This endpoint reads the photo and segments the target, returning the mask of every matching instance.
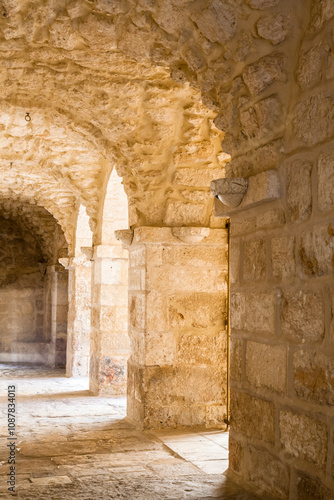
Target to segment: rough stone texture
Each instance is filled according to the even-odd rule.
[[[295,353],[293,358],[294,376],[294,388],[296,395],[300,398],[308,401],[312,401],[318,404],[333,405],[334,397],[334,366],[332,358],[320,352],[309,352],[301,350]]]
[[[325,154],[320,155],[318,162],[318,189],[317,193],[318,197],[318,206],[321,211],[326,211],[332,209],[334,204],[334,197],[333,178],[334,174],[333,151]]]
[[[233,391],[231,395],[231,423],[236,431],[241,432],[248,436],[255,436],[259,439],[271,443],[273,443],[275,439],[275,407],[271,402],[251,396],[245,393]],[[245,408],[247,408],[247,413],[243,412]]]
[[[309,162],[301,161],[295,161],[289,166],[288,170],[287,201],[291,222],[301,222],[309,218],[311,214],[312,206],[311,176],[312,166]]]
[[[287,357],[286,348],[279,346],[265,345],[253,342],[247,342],[246,351],[246,376],[248,380],[253,387],[266,387],[275,391],[282,392],[286,392],[287,382]]]
[[[264,332],[268,334],[273,333],[275,318],[275,298],[273,294],[259,293],[241,293],[231,292],[231,329],[250,331],[253,332]]]
[[[325,225],[321,225],[303,233],[303,235],[300,240],[300,245],[299,252],[303,273],[306,277],[328,275],[333,274],[334,270],[334,260],[333,256],[334,252],[334,225],[332,220]]]
[[[313,352],[329,347],[329,299],[325,300],[325,312],[317,292],[325,298],[325,288],[332,280],[332,187],[330,167],[323,167],[333,149],[333,69],[332,38],[334,9],[332,0],[295,1],[259,0],[169,1],[132,0],[118,1],[6,1],[2,3],[0,21],[1,73],[0,133],[1,153],[1,197],[17,207],[26,204],[44,207],[59,221],[73,259],[77,215],[80,205],[87,207],[94,242],[100,250],[103,237],[104,203],[111,170],[115,168],[122,177],[129,204],[129,224],[138,232],[141,226],[218,226],[212,215],[213,200],[208,197],[210,180],[225,176],[248,176],[258,189],[240,209],[240,218],[256,222],[238,236],[241,249],[246,238],[266,239],[269,253],[273,238],[294,237],[296,245],[296,276],[286,276],[282,265],[273,277],[272,255],[267,255],[266,281],[238,281],[239,272],[232,287],[232,337],[265,344],[285,341],[294,354],[305,341],[314,340]],[[145,263],[131,272],[130,314],[134,363],[130,383],[129,413],[134,409],[141,423],[145,417],[139,402],[143,392],[145,362],[170,364],[175,357],[176,347],[188,342],[187,332],[170,330],[164,293],[173,288],[173,295],[186,293],[185,280],[192,280],[194,293],[220,293],[226,278],[207,268],[201,255],[199,268],[187,276],[185,271],[173,274],[171,262],[160,283],[158,271],[146,276]],[[115,265],[114,278],[106,261],[95,269],[99,284],[93,287],[92,327],[95,333],[112,330],[116,323],[125,327],[124,303],[114,306],[117,295],[111,288],[122,273],[120,264]],[[46,316],[52,323],[52,335],[61,353],[65,346],[63,335],[65,309],[58,284],[59,269],[48,267]],[[286,164],[306,160],[314,164],[311,183],[313,210],[309,219],[306,181],[299,181],[298,195],[289,202],[305,219],[292,224],[288,208]],[[265,392],[270,405],[284,404],[319,415],[324,420],[331,418],[329,405],[301,401],[293,391],[293,379],[289,380],[289,392],[279,395],[265,388],[250,387],[245,379],[234,381],[241,392]],[[99,380],[99,363],[112,357],[111,350],[119,348],[125,336],[112,336],[109,345],[102,334],[105,352],[101,352],[99,334],[92,341],[91,373],[94,380]],[[212,421],[223,413],[221,404],[174,415],[176,422]],[[334,488],[329,468],[320,475],[322,486],[309,491],[321,497]],[[287,335],[281,336],[278,282],[284,291]],[[249,435],[239,430],[238,443],[258,445],[255,427]],[[203,345],[203,328],[190,345],[194,360]],[[315,304],[304,301],[312,315],[303,310],[303,302],[295,299],[301,285]],[[268,191],[268,178],[258,177],[269,170],[276,179],[273,191]],[[243,454],[235,453],[234,466],[246,480],[245,468],[237,465]],[[155,245],[168,245],[163,232],[156,230]],[[314,465],[298,460],[298,468],[310,474]],[[98,258],[121,259],[121,250]],[[267,452],[276,457],[274,443],[266,442]],[[246,421],[248,408],[245,404],[240,410],[240,418]],[[24,210],[26,221],[34,219],[33,210]],[[291,483],[290,497],[296,496],[297,485]],[[291,460],[282,452],[279,458],[288,465]],[[149,299],[146,292],[148,282],[154,289]],[[262,487],[272,493],[272,485],[264,482]],[[73,490],[81,497],[83,489],[76,485]],[[293,371],[291,354],[288,369],[291,378]],[[34,224],[38,235],[40,216]],[[161,321],[159,328],[146,326]],[[210,496],[201,490],[197,497]],[[105,274],[108,284],[99,280]],[[105,233],[111,236],[111,224]]]
[[[295,256],[295,241],[294,237],[288,236],[284,236],[280,237],[276,237],[271,240],[271,253],[272,259],[271,263],[273,276],[277,279],[281,280],[288,279],[294,277],[296,269]]]
[[[312,342],[321,340],[324,335],[324,305],[322,293],[319,291],[300,291],[295,292],[287,291],[283,292],[281,303],[281,326],[283,334],[297,340],[304,340]]]
[[[326,465],[327,455],[327,428],[324,423],[291,411],[281,411],[279,416],[280,428],[280,440],[285,451],[294,457],[308,461],[320,468],[324,469]]]
[[[243,249],[243,279],[246,281],[260,281],[265,279],[266,275],[266,242],[264,238],[258,238],[256,239],[248,240],[244,242]]]
[[[129,332],[132,349],[132,354],[128,364],[129,376],[128,395],[129,405],[128,416],[138,425],[143,425],[148,428],[200,425],[221,427],[225,425],[227,384],[226,377],[227,368],[226,363],[227,335],[226,329],[227,267],[226,253],[227,249],[227,229],[199,231],[195,228],[161,228],[143,227],[134,231],[134,239],[130,248],[130,266],[129,279],[131,292],[129,297],[130,317]]]
[[[289,467],[275,457],[262,449],[257,449],[253,447],[248,447],[245,452],[245,459],[247,480],[256,486],[258,492],[265,491],[272,495],[275,498],[280,499],[284,499],[288,498],[289,492],[289,482],[290,478]]]

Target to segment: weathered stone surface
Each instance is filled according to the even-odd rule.
[[[284,290],[281,302],[281,326],[283,334],[295,340],[302,340],[311,342],[320,341],[324,335],[324,307],[323,296],[320,291],[292,291]]]
[[[321,92],[302,100],[297,105],[295,111],[294,128],[296,135],[304,144],[311,146],[326,140],[333,136],[334,132],[334,113],[333,109],[334,97],[332,93],[328,92]]]
[[[243,433],[248,436],[251,436],[268,442],[273,443],[275,438],[275,407],[273,403],[259,398],[256,398],[245,393],[240,393],[233,390],[231,393],[231,422],[235,430]],[[244,408],[247,408],[247,412],[244,412]]]
[[[242,128],[242,132],[247,138],[252,139],[256,138],[259,139],[263,138],[268,132],[268,130],[272,130],[277,123],[282,112],[281,108],[282,108],[280,101],[277,97],[272,96],[258,102],[246,110],[240,113],[240,117]]]
[[[259,491],[263,491],[271,495],[275,498],[284,499],[288,498],[290,474],[288,466],[266,451],[252,447],[247,447],[245,453],[246,474],[249,482],[255,485]]]
[[[299,350],[294,353],[293,359],[294,377],[294,390],[296,395],[302,399],[324,405],[333,405],[334,399],[334,364],[332,358],[320,352],[311,352]]]
[[[267,345],[249,341],[248,340],[246,348],[246,377],[250,384],[255,387],[265,387],[282,393],[286,391],[287,385],[287,355],[286,348],[282,346]]]
[[[322,64],[323,54],[321,48],[321,43],[317,43],[311,47],[311,49],[301,56],[299,65],[298,74],[298,79],[301,87],[305,88],[313,86],[321,81],[322,73]]]
[[[306,277],[319,276],[329,274],[333,274],[334,270],[334,261],[333,257],[334,241],[334,228],[332,223],[330,223],[325,226],[316,227],[307,232],[304,233],[301,239],[299,252],[303,273]]]
[[[272,271],[273,275],[276,279],[283,280],[291,278],[295,275],[296,270],[295,253],[295,238],[292,236],[282,236],[278,237],[274,237],[271,241],[271,261]]]
[[[298,496],[298,500],[307,500],[311,498],[317,500],[315,499],[324,500],[333,500],[334,494],[329,488],[325,487],[317,477],[312,477],[304,473],[299,473],[297,482]]]
[[[266,242],[264,238],[254,238],[251,240],[246,240],[243,245],[243,277],[244,281],[260,281],[266,279]]]
[[[326,211],[332,209],[334,204],[334,156],[333,152],[328,152],[330,153],[325,153],[319,156],[318,165],[318,206],[321,211]]]
[[[257,31],[260,36],[265,39],[270,41],[275,45],[279,44],[287,38],[289,32],[288,23],[286,19],[281,15],[275,16],[269,15],[261,17],[257,24]]]
[[[242,379],[243,361],[243,343],[241,340],[233,338],[230,344],[230,374],[232,379],[240,381]]]
[[[264,90],[276,81],[285,82],[287,78],[285,68],[284,59],[281,55],[277,55],[269,56],[259,60],[257,63],[247,67],[242,75],[245,82],[252,94],[258,94]]]
[[[257,332],[264,332],[273,335],[274,333],[275,317],[275,298],[273,294],[261,293],[241,293],[231,292],[231,328],[233,329]]]
[[[327,456],[327,430],[326,425],[322,422],[301,414],[295,413],[291,411],[281,411],[279,416],[280,434],[281,443],[285,451],[294,457],[302,459],[312,463],[318,467],[324,469],[326,464]]]
[[[302,160],[295,160],[288,168],[287,201],[291,222],[302,222],[310,217],[312,209],[312,194],[311,181],[312,165],[310,162]]]

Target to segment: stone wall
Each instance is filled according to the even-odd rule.
[[[14,221],[0,217],[0,239],[1,243],[0,256],[0,360],[4,362],[18,361],[39,362],[43,361],[43,354],[39,347],[44,340],[44,314],[45,310],[44,289],[44,273],[40,266],[44,260],[42,253],[35,239],[27,232],[23,232]],[[26,346],[33,343],[34,347],[30,353]]]
[[[231,406],[230,469],[237,477],[277,498],[329,498],[333,489],[333,414],[332,410],[334,387],[333,339],[334,207],[334,183],[333,142],[310,148],[306,144],[303,152],[292,152],[278,168],[250,177],[248,191],[238,209],[227,209],[216,199],[216,213],[225,217],[231,215]]]
[[[131,356],[128,363],[128,416],[137,426],[147,428],[201,426],[225,428],[227,396],[227,332],[226,328],[227,270],[227,254],[228,246],[226,229],[193,228],[186,227],[169,228],[141,227],[135,230],[133,242],[129,248],[130,256],[129,281],[129,332],[131,344]]]

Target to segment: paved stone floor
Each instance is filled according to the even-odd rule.
[[[8,385],[15,384],[17,393],[16,409],[17,421],[16,462],[17,482],[17,498],[36,500],[80,499],[85,500],[115,499],[142,500],[224,499],[250,500],[256,497],[244,492],[222,475],[228,464],[227,434],[217,431],[209,432],[202,430],[188,432],[171,430],[167,431],[145,432],[136,431],[124,418],[126,413],[126,398],[96,397],[89,395],[87,379],[66,378],[63,371],[53,371],[46,369],[21,366],[0,365],[0,398],[1,416],[0,439],[0,498],[10,499],[14,497],[8,492],[6,482],[9,469],[8,463],[7,394]]]

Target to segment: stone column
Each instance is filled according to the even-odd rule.
[[[101,394],[122,395],[126,394],[126,383],[127,361],[129,350],[129,339],[127,330],[128,308],[128,252],[122,248],[122,244],[118,243],[113,245],[100,245],[94,246],[94,253],[92,271],[92,303],[91,336],[90,379],[90,389],[95,394]]]
[[[48,342],[46,345],[46,354],[48,361],[49,366],[65,368],[66,362],[67,325],[68,303],[68,271],[61,265],[57,264],[48,266],[46,270],[46,302],[45,331],[48,338],[44,339]]]
[[[67,376],[88,376],[89,372],[90,341],[91,323],[91,262],[89,256],[82,254],[78,257],[71,259],[69,267],[69,304],[68,327],[67,354],[66,372]]]
[[[133,242],[130,247],[129,288],[129,331],[131,346],[131,357],[128,363],[128,416],[138,427],[149,428],[188,426],[224,427],[226,412],[227,384],[227,342],[226,319],[228,244],[228,234],[226,229],[215,229],[182,227],[176,228],[142,227],[135,230]]]

